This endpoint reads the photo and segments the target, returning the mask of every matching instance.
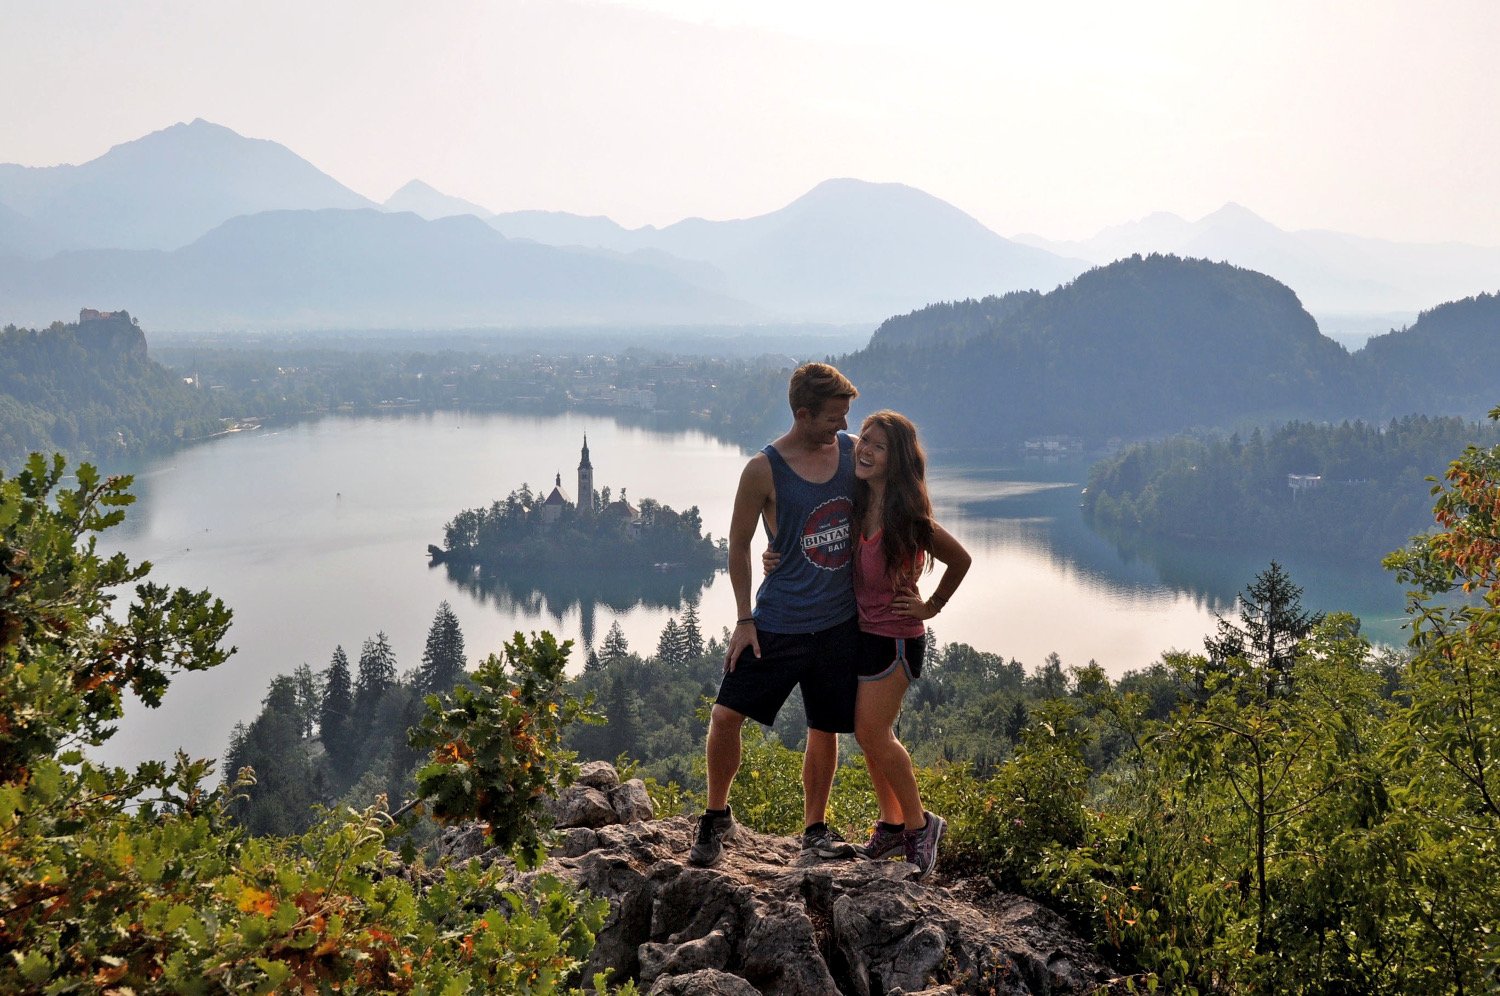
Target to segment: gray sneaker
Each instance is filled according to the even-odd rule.
[[[869,860],[880,860],[899,853],[904,853],[903,831],[895,831],[887,829],[878,821],[868,843],[858,850]]]
[[[921,830],[905,830],[902,835],[907,861],[915,865],[917,869],[916,878],[924,878],[934,869],[937,860],[938,845],[946,827],[945,821],[941,817],[925,811],[926,823]]]
[[[805,830],[802,839],[801,854],[812,854],[825,859],[848,858],[856,854],[855,846],[846,841],[839,832],[823,825]]]
[[[693,865],[701,867],[713,867],[721,861],[723,854],[723,841],[733,838],[735,826],[731,810],[723,815],[716,815],[705,812],[699,819],[695,839],[689,854],[689,862]]]

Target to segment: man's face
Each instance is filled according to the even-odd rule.
[[[844,397],[825,401],[820,409],[815,415],[808,409],[799,410],[798,416],[803,422],[809,441],[817,445],[830,445],[836,441],[837,433],[847,428],[847,416],[852,400]]]

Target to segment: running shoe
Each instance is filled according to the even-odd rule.
[[[838,831],[830,828],[823,824],[816,824],[803,832],[801,850],[802,854],[814,854],[820,858],[829,859],[854,857],[856,851],[855,846],[847,842]]]
[[[903,831],[886,829],[885,823],[877,822],[868,843],[858,850],[869,860],[880,860],[899,853],[904,853]]]
[[[925,811],[926,823],[920,830],[904,830],[902,836],[907,861],[915,865],[917,869],[916,878],[924,878],[934,869],[937,859],[939,842],[947,826],[943,818]]]
[[[726,806],[726,812],[721,815],[706,812],[699,818],[695,840],[689,852],[689,863],[699,867],[712,867],[719,863],[723,855],[723,842],[733,837],[735,826],[731,811]]]

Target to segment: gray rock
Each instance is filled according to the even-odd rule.
[[[585,785],[575,784],[562,790],[557,797],[547,801],[547,809],[552,817],[554,826],[560,829],[579,827],[596,828],[619,822],[607,795],[600,789]]]
[[[618,771],[612,763],[605,761],[589,761],[580,765],[578,773],[575,779],[575,784],[596,788],[607,793],[621,784]]]
[[[648,992],[648,996],[761,996],[760,991],[740,977],[714,969],[702,969],[688,974],[660,977]]]
[[[577,858],[599,847],[598,835],[594,829],[583,827],[573,827],[562,831],[560,843],[553,853],[561,857]]]
[[[439,860],[463,861],[478,856],[486,849],[484,824],[475,822],[444,827],[436,843]]]
[[[637,778],[628,780],[608,792],[608,799],[619,823],[629,823],[654,819],[654,809],[643,781]]]
[[[484,823],[476,821],[447,827],[442,830],[436,844],[439,860],[455,863],[477,861],[486,868],[496,861],[507,859],[507,854],[503,848],[492,846],[487,842],[486,833],[487,828]]]
[[[769,909],[762,908],[748,926],[744,946],[744,974],[748,981],[763,991],[794,996],[822,996],[838,992],[838,988],[823,957],[819,938],[808,908],[800,901],[775,902]]]
[[[703,936],[681,943],[660,943],[648,941],[640,946],[638,953],[640,964],[640,980],[642,985],[650,985],[663,975],[685,975],[704,969],[725,969],[734,951],[723,929],[716,929]]]
[[[942,880],[917,882],[902,862],[836,861],[800,866],[798,841],[739,828],[718,868],[700,870],[685,863],[696,821],[687,816],[604,826],[591,832],[594,849],[574,854],[591,840],[579,831],[537,872],[558,875],[608,899],[612,908],[583,976],[609,969],[616,983],[632,977],[651,993],[827,994],[956,996],[969,993],[1056,994],[1104,992],[1113,974],[1057,916],[1021,897],[984,890],[950,890]],[[983,907],[967,898],[972,891]]]

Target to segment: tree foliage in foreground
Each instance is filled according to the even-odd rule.
[[[78,467],[76,488],[62,487],[64,463],[34,457],[22,473],[0,479],[0,878],[0,992],[177,992],[368,991],[430,993],[549,993],[570,987],[603,919],[606,905],[544,880],[525,898],[502,889],[502,865],[442,869],[413,876],[388,847],[394,827],[383,806],[332,812],[301,836],[249,838],[226,818],[226,804],[254,775],[207,790],[212,764],[179,755],[171,766],[151,761],[132,770],[95,764],[79,748],[107,740],[127,688],[148,705],[158,705],[174,672],[215,667],[231,653],[220,646],[230,612],[205,592],[172,591],[143,581],[150,567],[96,554],[96,534],[121,520],[129,478],[101,480],[91,466]],[[517,641],[508,649],[519,702],[529,675],[551,674],[547,647]],[[483,737],[512,718],[505,709],[473,708],[469,737]],[[478,788],[496,797],[506,789],[503,772],[478,779]],[[478,816],[478,812],[447,796],[449,817]],[[110,611],[122,586],[136,583],[125,611]],[[512,699],[499,676],[492,688],[497,698]]]
[[[1047,726],[1051,743],[1124,730],[1133,746],[1091,786],[1088,806],[1075,808],[1060,792],[1084,788],[1084,781],[1045,792],[1085,822],[1082,838],[1048,833],[1029,852],[1005,846],[1021,830],[1006,821],[1028,795],[1007,785],[982,792],[994,836],[972,856],[984,867],[1054,901],[1109,946],[1177,990],[1242,993],[1478,993],[1500,989],[1500,944],[1494,921],[1500,902],[1500,491],[1500,447],[1470,447],[1449,468],[1433,511],[1436,528],[1386,560],[1410,591],[1411,652],[1394,693],[1353,617],[1335,614],[1317,624],[1291,654],[1255,652],[1254,641],[1219,641],[1231,667],[1186,654],[1169,658],[1190,694],[1164,721],[1144,720],[1143,703],[1118,687],[1087,704],[1071,722]],[[1266,613],[1300,621],[1295,604]],[[1020,771],[1032,766],[1024,749],[1011,763]],[[1081,740],[1066,752],[1082,757]]]

